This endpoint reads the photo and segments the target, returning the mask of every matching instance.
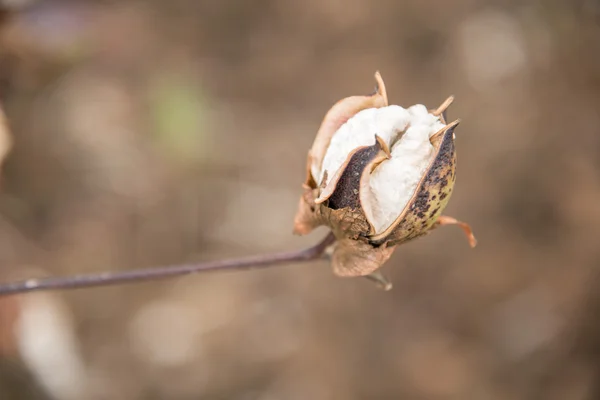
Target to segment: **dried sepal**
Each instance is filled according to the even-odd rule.
[[[306,235],[319,226],[322,225],[320,219],[316,218],[314,201],[315,193],[313,193],[316,189],[305,188],[303,193],[299,201],[298,208],[294,221],[293,233],[299,235]]]
[[[378,247],[374,247],[363,238],[358,240],[346,239],[339,240],[334,249],[331,262],[334,273],[340,277],[354,277],[365,276],[371,274],[382,266],[391,256],[395,248],[385,244]]]
[[[322,204],[316,209],[315,217],[322,222],[322,224],[327,226],[332,229],[337,239],[343,239],[348,238],[353,239],[357,239],[364,236],[365,232],[368,232],[371,227],[364,214],[361,209],[356,209],[346,208],[334,210]]]

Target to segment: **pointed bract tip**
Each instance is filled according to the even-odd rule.
[[[376,93],[380,94],[384,100],[385,104],[385,106],[388,106],[388,101],[386,89],[383,79],[379,71],[376,71],[374,75],[376,82]]]
[[[456,120],[452,122],[447,125],[446,125],[445,129],[452,129],[459,125],[461,122],[461,120],[460,119],[456,119]]]
[[[378,143],[381,149],[386,155],[388,159],[391,158],[391,152],[388,145],[380,136],[376,135],[375,136],[376,143]]]
[[[451,95],[435,110],[432,113],[433,115],[438,116],[442,115],[449,107],[453,102],[454,101],[454,97],[455,96]]]
[[[477,244],[477,242],[476,237],[475,239],[474,237],[469,239],[469,244],[471,248],[475,248]]]
[[[437,132],[430,137],[430,142],[433,143],[437,140],[443,135],[450,130],[452,130],[457,126],[458,126],[461,121],[462,120],[458,119],[448,124],[443,127]]]

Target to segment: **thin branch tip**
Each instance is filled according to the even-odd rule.
[[[316,245],[304,249],[288,252],[270,253],[235,259],[230,259],[189,264],[113,272],[103,272],[92,274],[44,278],[33,278],[20,281],[0,283],[0,296],[5,296],[38,291],[75,289],[104,286],[164,279],[204,272],[217,271],[236,271],[275,266],[292,263],[308,262],[321,258],[335,241],[334,235],[330,233]]]

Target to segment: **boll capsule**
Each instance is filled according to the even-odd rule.
[[[378,72],[374,75],[377,83],[376,91],[370,96],[353,96],[340,100],[327,112],[308,155],[307,175],[294,224],[294,233],[303,235],[322,225],[329,226],[338,240],[332,254],[332,265],[334,273],[339,276],[348,277],[372,275],[391,255],[398,245],[426,234],[440,225],[457,224],[464,230],[472,247],[476,241],[469,226],[453,218],[441,215],[452,193],[456,176],[456,156],[454,144],[454,131],[460,120],[446,123],[445,112],[454,99],[450,97],[436,110],[428,110],[424,105],[416,105],[406,108],[389,104],[383,80]]]

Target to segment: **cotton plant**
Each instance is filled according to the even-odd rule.
[[[330,259],[333,271],[339,277],[367,277],[389,290],[392,284],[378,271],[399,245],[427,234],[441,225],[457,225],[462,228],[471,246],[476,246],[476,240],[468,224],[442,214],[447,205],[453,190],[456,176],[455,130],[460,121],[446,122],[446,111],[454,99],[449,98],[436,109],[430,110],[420,104],[404,108],[398,105],[389,105],[385,85],[379,72],[375,73],[376,89],[372,95],[347,97],[337,102],[326,114],[308,153],[305,182],[294,222],[294,233],[301,235],[308,234],[317,227],[325,225],[331,229],[329,235],[313,247],[296,251],[264,254],[250,257],[135,270],[28,280],[0,284],[0,296],[41,290],[68,289],[146,281],[217,270],[237,270],[311,261],[325,257]],[[9,132],[0,110],[0,138]]]

